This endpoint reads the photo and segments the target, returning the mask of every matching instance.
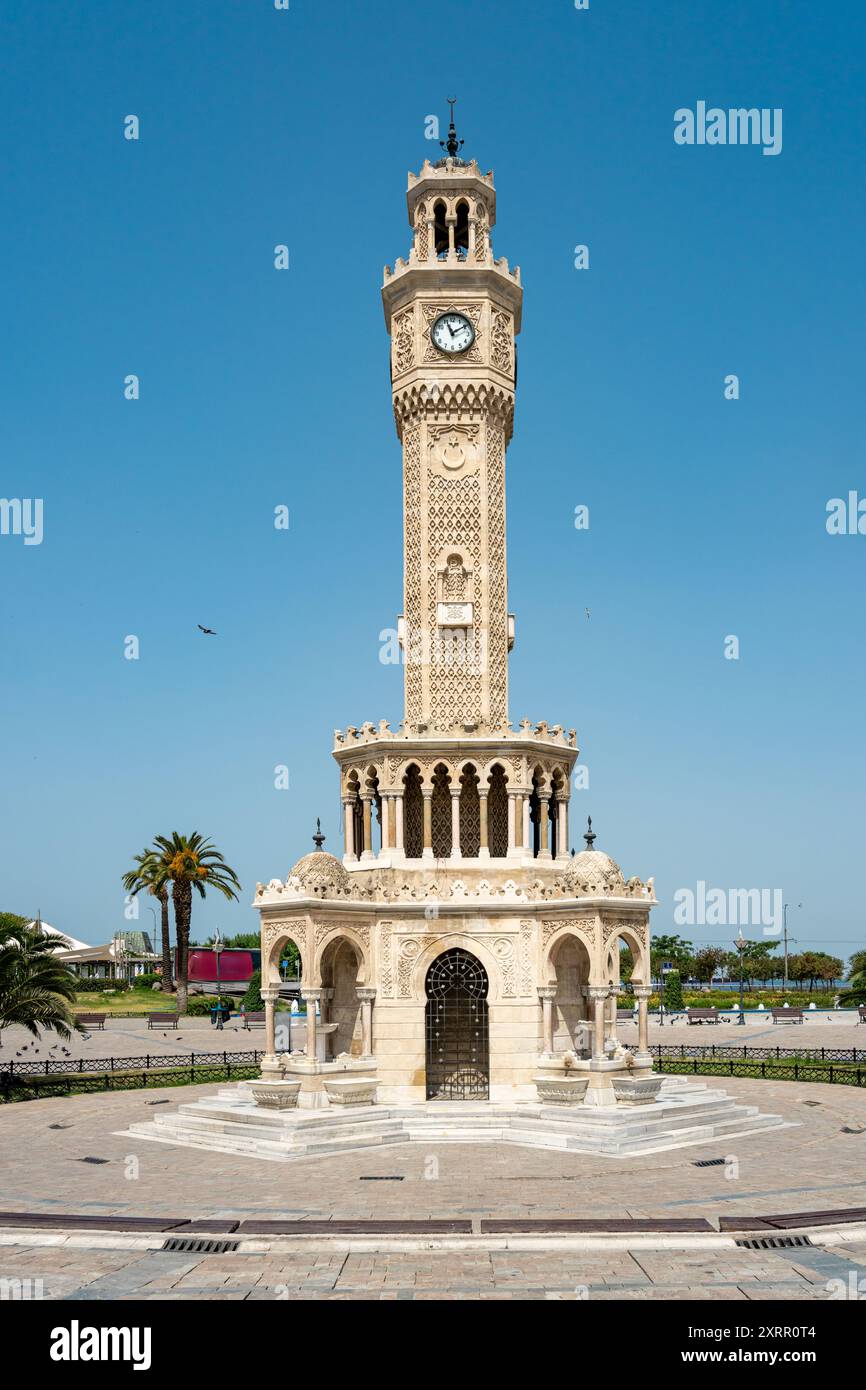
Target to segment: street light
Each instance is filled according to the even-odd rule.
[[[660,997],[659,1020],[659,1026],[664,1026],[664,981],[667,974],[671,973],[674,968],[672,962],[662,962],[660,970]]]
[[[788,944],[787,921],[787,911],[792,905],[785,903],[783,907],[784,959],[784,969],[783,992],[787,993],[789,984],[788,977]],[[793,906],[797,909],[801,909],[803,905],[801,902]]]
[[[739,972],[740,976],[739,987],[739,1011],[738,1024],[745,1027],[744,1012],[744,980],[743,975],[744,953],[747,944],[742,935],[742,928],[740,927],[737,939],[735,940],[734,945],[739,954]]]
[[[223,1030],[223,1013],[221,999],[221,954],[224,948],[218,927],[214,933],[214,939],[212,948],[216,956],[217,968],[217,978],[218,1000],[216,1012],[216,1026],[218,1030]]]

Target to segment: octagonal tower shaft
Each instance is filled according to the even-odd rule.
[[[408,260],[386,269],[382,300],[391,341],[392,394],[397,430],[403,446],[404,512],[404,610],[398,625],[405,672],[405,720],[413,732],[506,729],[508,718],[508,653],[513,643],[513,620],[508,612],[505,507],[505,459],[513,425],[516,372],[515,338],[520,328],[522,293],[518,269],[493,258],[490,234],[496,211],[492,174],[482,174],[476,163],[450,157],[409,176],[408,211],[413,240]]]

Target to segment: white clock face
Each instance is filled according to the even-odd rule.
[[[473,325],[467,317],[460,313],[450,312],[440,315],[434,322],[431,329],[431,340],[438,349],[449,354],[456,354],[464,352],[472,345],[475,335]]]

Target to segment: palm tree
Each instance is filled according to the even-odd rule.
[[[171,992],[173,988],[171,948],[170,943],[169,898],[166,880],[162,870],[160,858],[153,849],[148,849],[133,858],[137,867],[123,875],[123,886],[133,896],[144,890],[159,900],[161,911],[161,932],[162,966],[161,988],[165,992]]]
[[[173,832],[171,837],[155,836],[152,852],[159,862],[155,882],[165,886],[171,882],[177,943],[176,982],[178,1012],[186,1012],[188,992],[188,956],[193,887],[203,899],[209,886],[230,900],[237,900],[240,884],[236,874],[212,843],[197,833],[187,836]]]
[[[78,1022],[72,1008],[76,992],[76,978],[69,968],[53,955],[57,948],[69,945],[63,937],[47,937],[28,927],[3,925],[0,929],[0,1027],[18,1024],[24,1027],[37,1039],[41,1036],[40,1029],[52,1030],[67,1041],[74,1031],[83,1032],[83,1025]]]

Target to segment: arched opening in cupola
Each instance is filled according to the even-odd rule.
[[[455,244],[458,258],[462,260],[467,259],[469,248],[469,206],[467,200],[461,200],[457,205],[456,211]]]
[[[449,246],[448,228],[446,221],[446,204],[440,199],[434,206],[434,219],[433,230],[435,255],[440,259],[447,257]]]
[[[423,799],[420,770],[416,764],[409,764],[403,779],[404,789],[404,851],[407,858],[421,858],[423,849]]]

